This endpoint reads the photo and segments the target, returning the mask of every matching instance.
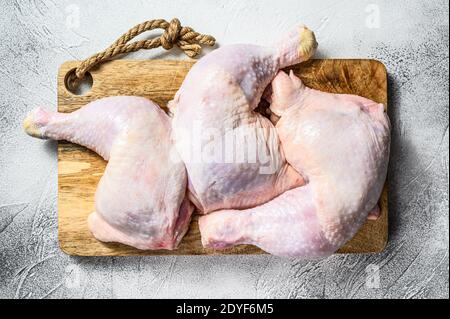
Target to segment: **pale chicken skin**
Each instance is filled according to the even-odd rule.
[[[39,108],[30,113],[23,124],[28,135],[40,138],[69,141],[90,148],[109,162],[99,183],[95,196],[95,211],[89,217],[88,222],[90,230],[97,239],[104,242],[118,242],[141,249],[175,249],[188,229],[193,207],[186,196],[187,178],[185,168],[172,144],[170,118],[154,103],[144,98],[136,97],[110,97],[93,102],[70,114],[55,113]]]
[[[231,45],[220,48],[209,54],[193,66],[169,107],[174,115],[173,126],[177,149],[187,169],[189,197],[201,212],[206,214],[216,210],[232,208],[239,209],[247,208],[262,204],[287,190],[304,184],[303,177],[287,163],[277,134],[273,124],[265,117],[254,111],[258,104],[265,88],[272,80],[281,68],[307,60],[313,55],[317,46],[313,32],[305,27],[300,27],[286,36],[276,47],[265,47],[254,45]]]
[[[379,210],[376,206],[382,191],[387,172],[390,143],[390,124],[383,105],[358,96],[331,94],[307,88],[296,76],[280,72],[272,83],[271,111],[279,118],[276,127],[287,161],[304,177],[307,184],[288,191],[263,205],[245,210],[224,210],[201,217],[199,222],[203,245],[218,249],[240,244],[253,244],[274,255],[304,258],[316,258],[329,256],[337,250],[353,236],[367,218],[373,218]]]

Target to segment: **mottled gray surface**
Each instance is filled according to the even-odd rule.
[[[7,1],[0,3],[0,298],[143,297],[219,297],[295,298],[312,297],[370,297],[421,298],[449,296],[449,227],[448,204],[449,168],[449,96],[448,1],[314,1],[125,1]],[[39,105],[56,108],[56,77],[58,65],[69,59],[81,59],[103,48],[134,24],[153,18],[175,17],[203,32],[215,35],[221,44],[239,42],[268,43],[301,20],[316,31],[320,45],[319,57],[366,57],[379,59],[385,63],[390,75],[390,114],[393,126],[393,140],[390,170],[390,242],[384,253],[373,255],[340,255],[316,262],[310,262],[264,256],[99,258],[71,258],[60,251],[57,240],[57,168],[56,143],[31,139],[22,132],[21,122],[27,112]],[[137,57],[151,58],[162,52],[158,50],[131,55]],[[379,270],[379,286],[376,274],[368,275],[377,266]],[[183,58],[180,52],[163,57]]]

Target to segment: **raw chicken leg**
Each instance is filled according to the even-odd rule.
[[[172,146],[170,119],[158,106],[145,98],[133,97],[110,97],[93,102],[70,114],[55,113],[39,108],[30,113],[24,123],[25,131],[34,137],[68,141],[88,147],[96,152],[109,162],[98,186],[95,198],[96,211],[89,216],[89,228],[97,239],[106,242],[119,242],[141,249],[175,249],[188,229],[193,208],[186,196],[187,177],[184,165]]]
[[[382,190],[387,170],[390,140],[390,124],[383,105],[358,96],[331,94],[318,91],[305,87],[298,77],[280,72],[272,83],[273,91],[271,109],[280,119],[276,126],[288,162],[307,179],[308,184],[288,191],[262,206],[242,211],[230,210],[221,211],[202,217],[199,222],[203,245],[207,247],[222,248],[240,244],[253,244],[274,255],[309,258],[323,257],[332,254],[354,235],[370,212],[376,216],[376,205]]]
[[[254,110],[257,106],[266,87],[272,80],[279,69],[309,59],[313,54],[317,46],[313,32],[302,26],[288,35],[277,47],[265,47],[253,45],[232,45],[219,48],[206,56],[193,66],[170,105],[170,110],[174,113],[173,126],[177,148],[188,172],[190,198],[204,214],[220,209],[253,207],[268,201],[284,191],[304,184],[302,176],[286,163],[279,139],[272,123]]]

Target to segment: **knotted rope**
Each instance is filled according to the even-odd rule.
[[[151,20],[137,25],[122,36],[104,51],[96,54],[82,62],[75,70],[71,79],[69,79],[69,83],[72,88],[76,87],[84,77],[87,72],[96,66],[119,55],[138,51],[142,49],[151,49],[161,47],[167,50],[171,50],[175,44],[178,47],[188,56],[193,58],[201,52],[201,45],[215,46],[215,38],[209,35],[200,34],[189,27],[182,27],[179,20],[175,18],[169,22],[162,19]],[[153,30],[158,28],[166,30],[161,36],[148,40],[139,41],[128,43],[135,37],[147,31]]]

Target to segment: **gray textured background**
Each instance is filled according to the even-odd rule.
[[[111,297],[219,297],[295,298],[312,297],[388,297],[413,298],[449,296],[449,227],[448,204],[449,169],[449,86],[448,0],[422,1],[229,1],[221,3],[217,1],[8,1],[0,3],[0,298]],[[299,22],[304,22],[316,31],[320,45],[319,57],[343,57],[376,58],[385,63],[390,75],[390,114],[393,126],[393,140],[390,170],[390,242],[384,253],[373,255],[341,255],[313,262],[264,256],[100,258],[71,258],[59,250],[57,239],[57,168],[56,143],[31,139],[22,132],[21,122],[27,112],[39,105],[56,108],[56,77],[58,66],[68,59],[81,59],[104,48],[123,32],[135,24],[150,19],[179,17],[183,24],[192,26],[199,31],[216,36],[220,44],[243,42],[262,44],[274,41],[284,32]],[[368,276],[368,267],[379,266],[380,286]],[[162,51],[137,53],[130,57],[151,58]],[[178,51],[163,57],[184,58]]]

